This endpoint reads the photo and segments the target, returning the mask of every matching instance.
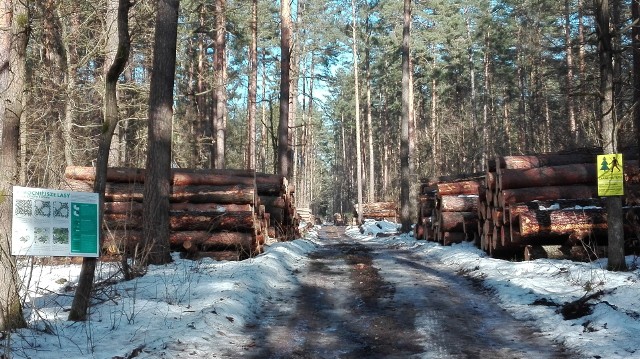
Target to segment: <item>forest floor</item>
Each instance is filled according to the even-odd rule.
[[[297,273],[298,291],[292,298],[270,302],[268,313],[245,325],[245,340],[235,352],[224,353],[221,357],[270,358],[535,358],[573,358],[578,357],[540,334],[526,322],[517,320],[501,309],[489,293],[476,281],[439,269],[439,264],[420,261],[412,252],[390,243],[360,242],[344,235],[344,227],[327,226],[318,232],[318,248],[309,254],[310,263]]]

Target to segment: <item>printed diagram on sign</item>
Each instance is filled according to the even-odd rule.
[[[54,201],[53,204],[53,217],[56,218],[66,219],[69,218],[69,203],[67,202],[62,202]]]
[[[15,217],[27,221],[34,221],[34,223],[51,224],[51,226],[34,226],[31,230],[27,227],[19,231],[20,233],[18,240],[23,243],[32,243],[36,245],[59,244],[69,244],[69,228],[65,227],[55,226],[55,222],[49,222],[48,219],[54,219],[65,220],[69,218],[69,203],[65,202],[35,199],[21,199],[16,201],[15,212]]]

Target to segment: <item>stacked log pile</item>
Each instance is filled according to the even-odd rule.
[[[423,180],[421,186],[418,202],[418,217],[419,221],[415,232],[417,238],[436,241],[445,245],[467,241],[475,241],[477,237],[478,217],[478,206],[482,185],[482,178],[478,176],[466,176],[459,178],[441,178],[435,181]]]
[[[170,200],[170,242],[172,250],[222,259],[243,259],[260,253],[271,232],[277,232],[278,227],[284,239],[290,239],[286,235],[295,235],[295,230],[288,228],[295,223],[295,212],[292,208],[291,192],[283,178],[279,176],[262,174],[244,170],[202,170],[172,169]],[[132,251],[142,242],[142,219],[144,179],[144,170],[133,168],[108,168],[103,221],[104,239],[103,248],[110,254]],[[92,191],[95,174],[94,167],[66,167],[62,189],[78,191]]]
[[[594,249],[606,244],[607,234],[607,219],[602,200],[597,195],[597,170],[595,162],[596,156],[592,153],[575,153],[573,154],[547,154],[532,156],[510,156],[498,157],[487,164],[488,171],[485,178],[486,188],[486,196],[479,206],[479,215],[483,224],[480,231],[480,248],[496,256],[524,253],[525,258],[539,257],[543,250],[565,256],[572,255],[578,258],[592,257],[603,251]],[[637,166],[637,162],[628,160],[625,155],[625,169]],[[594,248],[590,253],[585,253],[585,248]]]
[[[362,204],[362,216],[363,220],[367,219],[382,220],[386,220],[394,222],[397,222],[398,218],[398,207],[395,202],[372,202]],[[354,209],[354,217],[358,217],[358,208],[357,204]]]
[[[299,218],[299,220],[303,221],[307,223],[314,223],[314,216],[312,213],[311,209],[306,207],[304,208],[296,208],[296,211]]]
[[[414,233],[415,238],[421,240],[429,240],[434,241],[435,239],[432,220],[435,216],[434,211],[436,207],[436,189],[437,180],[422,179],[420,184],[417,202],[417,217],[418,221],[415,228]]]

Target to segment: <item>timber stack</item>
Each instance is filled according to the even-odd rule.
[[[417,203],[417,217],[418,221],[415,227],[414,234],[415,238],[419,240],[435,240],[432,220],[434,217],[434,211],[436,207],[436,186],[438,180],[422,179],[419,188]]]
[[[183,252],[193,257],[209,256],[216,259],[239,260],[260,254],[271,233],[272,237],[280,235],[281,240],[291,239],[296,233],[295,210],[291,193],[283,176],[260,174],[250,170],[214,170],[172,169],[170,196],[170,244],[172,250]],[[104,241],[103,249],[108,254],[132,253],[138,244],[142,244],[142,222],[144,179],[144,170],[136,168],[109,168],[107,172],[103,224]],[[95,178],[95,168],[70,166],[66,168],[62,189],[77,191],[92,191]]]
[[[422,180],[420,188],[418,211],[419,222],[415,232],[417,237],[438,242],[445,245],[467,241],[473,241],[477,239],[478,216],[477,211],[482,185],[482,177],[477,175],[455,177],[442,177],[436,180]]]
[[[367,219],[380,220],[386,220],[394,222],[397,222],[398,218],[398,207],[395,202],[372,202],[362,204],[362,216],[363,220]],[[358,218],[358,206],[356,205],[354,209],[354,218]]]
[[[594,258],[603,253],[607,242],[607,218],[602,199],[598,197],[597,182],[596,153],[586,150],[582,152],[567,154],[546,154],[523,156],[502,156],[488,162],[485,180],[486,194],[479,205],[480,228],[480,248],[495,256],[519,256],[524,252],[524,259],[532,259],[544,256],[577,259]],[[637,167],[637,161],[631,160],[635,155],[625,155],[625,171],[632,173],[632,169]],[[625,207],[626,219],[634,214],[635,208]],[[633,187],[625,185],[627,193],[634,193]],[[631,232],[631,227],[628,222],[625,226]]]

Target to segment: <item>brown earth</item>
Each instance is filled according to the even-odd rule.
[[[288,303],[271,303],[264,314],[246,327],[247,343],[235,353],[226,353],[224,357],[261,358],[484,358],[506,359],[577,358],[559,345],[544,337],[527,323],[515,319],[499,307],[491,297],[479,284],[462,277],[438,269],[438,264],[421,261],[410,252],[394,245],[383,245],[373,242],[359,242],[345,236],[343,227],[324,227],[319,234],[319,248],[310,254],[311,262],[307,269],[297,274],[299,291]]]

